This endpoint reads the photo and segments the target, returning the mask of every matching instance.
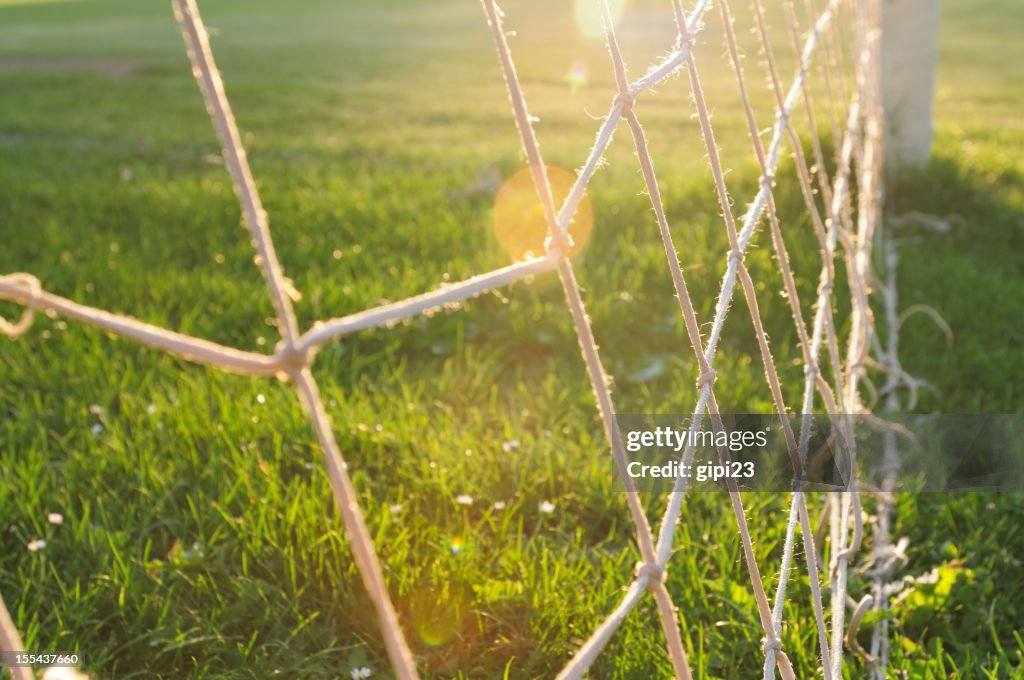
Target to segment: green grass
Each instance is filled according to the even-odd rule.
[[[97,677],[334,678],[362,664],[388,675],[379,632],[345,543],[312,433],[289,386],[198,367],[80,325],[42,316],[21,341],[0,340],[0,589],[31,650],[76,650]],[[463,309],[348,338],[323,350],[315,369],[422,672],[431,677],[548,677],[555,673],[620,597],[637,559],[623,496],[612,492],[612,469],[557,279],[544,276],[471,301]],[[304,325],[412,294],[508,263],[489,226],[493,194],[465,190],[494,171],[508,178],[523,162],[484,16],[476,2],[210,2],[203,8],[286,270],[304,295],[296,309]],[[272,312],[168,4],[119,0],[20,3],[2,0],[0,21],[0,272],[31,271],[54,293],[235,346],[267,353],[275,341]],[[948,234],[909,224],[902,229],[901,303],[935,306],[956,333],[952,346],[923,315],[903,327],[903,364],[936,388],[921,395],[923,412],[1020,412],[1023,405],[1024,183],[1020,9],[1014,2],[944,2],[935,162],[889,186],[890,213],[917,210],[953,219]],[[901,496],[895,533],[911,539],[906,575],[938,569],[943,579],[900,605],[893,667],[915,678],[1022,677],[1024,503],[1015,495]],[[692,408],[696,372],[628,137],[621,129],[589,194],[597,216],[593,236],[576,263],[620,411],[681,412]],[[668,579],[698,678],[754,677],[760,664],[760,632],[733,520],[721,495],[687,497]],[[506,7],[516,56],[548,162],[570,168],[582,162],[614,90],[603,46],[576,36],[568,9],[518,2]],[[679,78],[639,103],[699,318],[710,320],[727,247],[685,81]],[[714,22],[697,51],[739,212],[758,180]],[[744,305],[737,300],[721,343],[716,394],[725,412],[770,411],[771,404]],[[628,619],[594,669],[593,677],[648,678],[670,674],[656,612],[648,600]],[[796,403],[802,373],[796,343],[765,233],[748,258],[790,404]],[[818,277],[813,237],[789,173],[777,191],[806,309]],[[761,570],[773,591],[787,499],[759,493],[745,496]],[[792,584],[783,640],[800,678],[814,674],[816,644],[806,582]],[[672,44],[671,28],[644,3],[621,32],[634,73]],[[561,78],[576,57],[588,61],[592,81],[574,96]],[[761,106],[769,100],[752,46],[745,65]],[[668,368],[654,379],[639,380],[642,369],[663,358]],[[845,677],[863,677],[865,666],[852,657]],[[40,537],[49,545],[33,554],[24,545]],[[65,515],[62,527],[46,523],[50,511]],[[659,517],[663,499],[651,497],[650,515]]]

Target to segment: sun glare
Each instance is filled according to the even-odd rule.
[[[494,210],[494,225],[495,233],[504,250],[515,260],[523,260],[546,252],[547,226],[543,208],[535,192],[530,169],[526,167],[518,171],[504,183],[496,198]],[[578,253],[586,242],[593,225],[593,212],[588,198],[584,196],[568,229],[573,241],[572,254]],[[576,180],[574,173],[557,166],[547,166],[548,179],[557,208],[569,193]]]
[[[600,4],[591,0],[575,0],[575,16],[578,29],[584,35],[594,38],[601,38],[606,34]],[[613,24],[617,24],[625,12],[628,0],[607,0]]]
[[[415,590],[409,597],[406,604],[410,624],[423,644],[431,648],[436,648],[446,644],[459,637],[468,607],[466,600],[456,589],[437,587],[428,587]]]
[[[564,77],[565,81],[570,85],[571,92],[574,94],[580,88],[585,86],[588,82],[589,69],[585,61],[581,59],[576,59],[571,65],[568,72]]]

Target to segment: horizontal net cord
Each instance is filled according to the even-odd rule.
[[[0,275],[0,298],[24,305],[30,310],[49,310],[174,354],[193,362],[212,365],[235,372],[256,375],[273,375],[285,370],[288,364],[282,353],[268,355],[241,350],[197,337],[170,330],[126,316],[84,305],[42,290],[34,276],[20,273]],[[310,352],[335,339],[359,331],[392,324],[438,308],[464,301],[523,279],[556,269],[558,260],[564,255],[560,251],[551,250],[544,256],[523,261],[443,286],[431,292],[361,311],[355,314],[319,322],[298,338],[297,349],[301,352]],[[0,318],[0,329],[6,335],[15,336],[27,330],[30,317],[15,325]]]
[[[130,317],[79,304],[67,299],[47,292],[37,287],[34,291],[19,284],[19,274],[0,276],[0,298],[43,310],[51,310],[68,318],[78,320],[116,334],[174,354],[193,362],[211,365],[234,372],[253,375],[273,375],[282,368],[272,356],[244,351],[149,324]]]
[[[354,314],[317,323],[299,339],[299,347],[304,350],[312,350],[334,339],[365,329],[388,325],[448,305],[455,304],[528,277],[557,269],[559,260],[564,256],[562,251],[550,250],[545,256],[529,259],[454,283],[445,285],[431,292],[361,311]]]

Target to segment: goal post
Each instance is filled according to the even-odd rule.
[[[881,60],[882,64],[882,95],[886,127],[885,160],[887,172],[903,167],[924,165],[930,159],[933,128],[933,104],[939,18],[939,0],[883,0]]]

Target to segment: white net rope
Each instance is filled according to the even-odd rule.
[[[589,155],[564,203],[557,207],[548,183],[546,169],[495,0],[481,0],[493,35],[522,144],[548,227],[547,253],[414,297],[315,324],[301,333],[291,304],[295,293],[277,258],[267,221],[195,0],[172,0],[194,72],[206,102],[271,297],[282,338],[271,356],[243,351],[83,305],[45,291],[36,277],[22,273],[0,276],[0,297],[26,306],[19,322],[0,319],[0,331],[14,337],[29,330],[35,310],[49,310],[199,363],[249,375],[276,376],[292,383],[314,428],[355,561],[374,606],[392,668],[399,679],[417,678],[415,663],[387,589],[381,565],[310,368],[320,347],[341,336],[408,318],[542,272],[558,271],[613,459],[627,489],[626,497],[641,558],[632,581],[615,610],[597,627],[560,674],[561,678],[582,678],[623,621],[649,591],[654,598],[676,677],[693,677],[673,602],[665,582],[686,485],[678,479],[655,531],[626,470],[627,458],[615,424],[613,399],[571,261],[569,226],[619,122],[626,121],[660,234],[684,324],[699,370],[691,430],[699,430],[706,413],[717,431],[724,428],[715,394],[715,359],[737,282],[748,308],[768,384],[798,477],[808,456],[809,418],[794,433],[758,305],[755,284],[743,260],[765,216],[800,346],[804,372],[802,415],[818,408],[838,419],[840,428],[852,428],[850,414],[866,414],[859,392],[868,365],[887,368],[888,408],[899,407],[894,391],[908,380],[899,367],[893,318],[885,348],[875,336],[869,296],[873,284],[872,247],[881,217],[881,122],[879,92],[880,0],[831,0],[819,11],[814,0],[803,0],[810,28],[801,36],[794,0],[783,0],[788,33],[798,65],[788,88],[782,84],[761,0],[753,0],[753,17],[775,103],[775,119],[764,144],[752,106],[727,0],[718,0],[719,20],[761,176],[756,193],[741,217],[735,217],[693,50],[694,40],[711,13],[711,0],[700,0],[687,14],[679,0],[671,0],[679,37],[674,49],[637,80],[629,81],[606,0],[596,0],[604,18],[617,91]],[[845,649],[859,653],[878,676],[884,678],[888,630],[884,615],[874,629],[870,653],[856,643],[857,626],[867,609],[885,610],[887,584],[902,558],[902,547],[890,544],[891,489],[883,489],[875,535],[871,592],[855,603],[847,625],[849,562],[860,546],[863,530],[860,497],[854,485],[826,499],[830,521],[830,560],[826,566],[816,543],[805,493],[792,492],[776,595],[771,602],[758,566],[742,500],[734,480],[729,480],[729,494],[763,634],[764,678],[796,677],[781,641],[784,608],[799,525],[817,633],[821,673],[826,678],[841,678]],[[686,71],[729,244],[727,265],[706,339],[692,301],[662,199],[644,129],[633,107],[638,96],[682,71]],[[806,324],[773,193],[776,175],[787,148],[793,154],[797,182],[821,252],[819,283],[810,328]],[[812,75],[816,70],[824,87],[827,118],[836,147],[832,177],[818,135]],[[850,296],[849,333],[840,339],[833,307],[837,257],[843,257]],[[21,650],[19,634],[0,599],[0,649]],[[895,316],[895,252],[889,247],[888,281],[882,286],[887,317]],[[794,122],[802,108],[808,126],[811,156],[808,160]],[[895,434],[887,429],[887,455],[893,471],[897,467]],[[16,680],[32,678],[30,668],[11,668]],[[691,444],[681,459],[688,465],[697,451]],[[827,582],[831,603],[824,603],[822,581]],[[827,360],[833,380],[824,377]]]

